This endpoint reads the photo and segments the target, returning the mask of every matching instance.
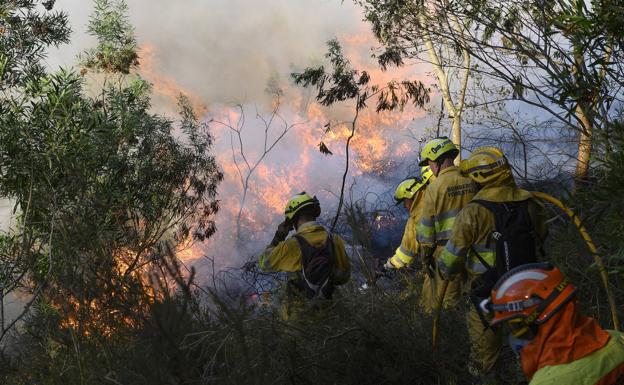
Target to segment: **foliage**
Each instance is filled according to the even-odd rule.
[[[391,384],[470,384],[470,378],[462,359],[467,353],[467,345],[459,346],[451,341],[466,339],[465,330],[452,326],[461,320],[461,313],[446,313],[442,319],[442,332],[445,338],[437,352],[431,355],[430,338],[431,320],[416,309],[416,292],[406,291],[404,296],[398,296],[399,288],[384,290],[375,288],[363,293],[352,287],[344,290],[340,298],[331,308],[321,312],[312,312],[298,319],[286,322],[280,319],[277,313],[262,307],[247,308],[240,303],[226,303],[212,292],[212,308],[196,309],[182,297],[172,298],[154,307],[148,323],[137,333],[130,337],[124,335],[105,340],[103,346],[94,346],[84,339],[78,346],[79,354],[70,346],[57,347],[29,344],[23,348],[34,358],[27,361],[7,379],[11,383],[26,383],[25,373],[30,373],[30,379],[39,384],[56,384],[71,383],[98,384],[104,379],[111,383],[136,384],[288,384],[292,383]]]
[[[27,290],[40,316],[49,314],[51,331],[56,327],[70,334],[109,335],[122,326],[136,326],[149,310],[149,305],[164,294],[149,281],[156,275],[164,290],[168,283],[180,280],[179,271],[164,268],[174,263],[175,256],[169,250],[192,239],[202,240],[214,234],[214,213],[219,209],[215,191],[222,176],[210,151],[212,139],[205,124],[199,122],[185,97],[180,99],[181,121],[178,131],[173,121],[150,113],[150,85],[136,77],[116,86],[106,85],[98,98],[88,97],[82,76],[66,70],[53,74],[32,74],[3,94],[0,104],[0,195],[13,199],[21,209],[20,224],[15,235],[3,237],[1,287]],[[2,318],[2,337],[8,331]]]
[[[459,18],[448,10],[449,2],[434,0],[427,1],[381,0],[355,0],[354,2],[362,7],[366,20],[371,24],[373,32],[379,44],[375,56],[382,70],[386,71],[390,65],[403,66],[413,62],[430,64],[437,81],[433,86],[440,91],[441,101],[437,131],[437,136],[441,136],[440,127],[443,119],[446,115],[452,122],[450,136],[453,142],[458,148],[462,148],[462,130],[463,114],[466,108],[466,97],[468,89],[469,79],[472,74],[471,56],[469,54],[468,40],[464,39],[465,31],[471,26],[470,18]]]
[[[339,42],[335,39],[328,42],[328,51],[325,56],[331,64],[331,71],[327,71],[324,66],[306,68],[303,72],[291,74],[295,82],[305,87],[315,87],[317,91],[316,100],[324,106],[330,106],[338,102],[349,100],[356,100],[356,110],[361,110],[367,106],[367,100],[377,96],[376,111],[402,109],[409,103],[421,107],[429,101],[428,90],[420,81],[404,81],[400,82],[392,81],[384,85],[370,85],[371,78],[367,72],[354,69],[349,61],[344,55]]]
[[[67,24],[67,14],[51,10],[54,2],[46,7],[45,11],[40,12],[35,8],[42,2],[35,0],[8,0],[0,3],[0,92],[5,93],[13,87],[29,80],[36,79],[44,73],[44,68],[41,61],[45,56],[45,48],[52,45],[57,46],[69,41],[70,30]]]
[[[342,181],[338,207],[332,225],[332,230],[336,226],[343,207],[345,184],[349,169],[350,156],[349,145],[356,132],[357,121],[360,111],[367,107],[367,102],[372,98],[377,97],[376,111],[402,109],[409,103],[422,108],[429,100],[429,90],[419,80],[391,81],[384,86],[376,85],[370,85],[371,78],[367,72],[355,69],[344,55],[339,42],[334,39],[327,42],[328,50],[325,56],[331,64],[331,71],[327,71],[324,66],[306,68],[302,73],[291,73],[294,83],[307,87],[313,87],[317,89],[316,101],[325,106],[330,106],[340,102],[354,100],[355,108],[353,119],[350,123],[351,132],[346,142],[346,163]],[[322,141],[318,144],[320,152],[326,155],[331,154],[331,150]],[[327,123],[325,132],[331,131],[331,124]]]
[[[95,10],[90,20],[88,32],[98,38],[98,46],[86,52],[82,61],[85,68],[111,73],[129,74],[131,70],[139,65],[139,58],[136,51],[136,40],[134,34],[134,30],[127,17],[127,3],[123,0],[94,0]]]
[[[621,193],[624,188],[624,124],[620,119],[610,124],[608,138],[603,138],[602,134],[596,142],[596,167],[582,192],[575,198],[584,212],[587,223],[593,227],[598,243],[601,247],[601,252],[609,260],[610,272],[614,274],[613,279],[619,279],[624,278],[624,239],[620,236],[624,230],[624,198]]]
[[[614,116],[622,102],[621,83],[622,76],[621,55],[622,32],[602,26],[618,24],[618,13],[606,17],[612,8],[611,2],[592,2],[591,6],[585,1],[527,2],[512,0],[493,3],[479,0],[459,2],[452,10],[458,17],[472,20],[475,26],[465,37],[470,43],[470,54],[479,65],[479,72],[491,81],[494,87],[502,84],[513,90],[512,97],[540,110],[562,126],[563,130],[571,131],[578,135],[576,175],[580,180],[587,176],[595,133],[603,129]]]
[[[459,35],[449,39],[447,30],[452,30],[450,17],[441,1],[371,0],[357,0],[354,2],[362,7],[366,19],[370,24],[374,34],[380,44],[379,51],[376,56],[382,69],[386,70],[391,66],[403,66],[408,61],[420,58],[423,53],[424,40],[435,39],[436,47],[452,47],[453,53],[461,56],[461,43]],[[450,56],[446,60],[453,60]],[[464,22],[469,23],[468,19]],[[428,60],[424,58],[420,60]]]
[[[599,15],[603,12],[598,2],[593,9],[586,8],[585,2],[557,1],[542,5],[538,3],[528,5],[524,3],[511,0],[495,4],[479,1],[469,1],[462,7],[457,8],[460,14],[470,18],[487,31],[481,41],[480,50],[471,53],[491,71],[491,76],[507,81],[515,87],[517,99],[525,99],[524,93],[528,91],[544,98],[549,102],[557,104],[566,111],[571,112],[577,103],[606,103],[614,98],[604,83],[602,71],[611,71],[610,62],[616,40],[603,29],[596,28],[603,20]],[[504,63],[504,68],[495,70],[491,67]],[[531,77],[530,68],[537,70]],[[491,62],[485,63],[487,57]],[[550,87],[539,87],[546,84]]]

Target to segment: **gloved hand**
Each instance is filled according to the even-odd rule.
[[[436,268],[434,259],[431,255],[431,257],[423,258],[423,271],[431,277],[435,276]]]
[[[247,261],[242,267],[243,270],[247,272],[250,272],[256,270],[258,266],[258,262],[256,261]]]
[[[379,278],[387,275],[390,269],[388,267],[389,259],[388,262],[382,264],[380,259],[376,259],[376,265],[373,270],[373,273],[376,281]]]
[[[279,224],[274,236],[273,241],[272,239],[271,244],[272,246],[276,246],[281,242],[285,240],[292,228],[292,224],[287,220],[285,220],[285,221]]]
[[[396,267],[395,265],[391,263],[391,259],[390,257],[382,267],[384,271],[387,271],[396,269]]]
[[[435,263],[433,256],[433,250],[429,248],[422,248],[421,251],[421,259],[422,267],[423,271],[431,277],[435,275],[436,268]]]

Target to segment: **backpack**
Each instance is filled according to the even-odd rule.
[[[495,247],[496,257],[495,265],[491,266],[473,249],[474,253],[487,270],[476,283],[472,293],[478,298],[488,298],[492,289],[500,277],[513,268],[520,265],[537,262],[538,256],[535,229],[530,217],[528,209],[529,200],[514,202],[495,202],[480,200],[472,200],[476,203],[486,208],[493,213],[495,220],[495,228],[490,237],[496,243]]]
[[[310,245],[304,237],[298,234],[294,236],[299,244],[302,255],[302,275],[305,283],[304,287],[306,296],[309,299],[318,298],[331,299],[334,287],[330,280],[331,275],[335,264],[335,258],[333,250],[333,242],[331,233],[328,231],[328,236],[324,245],[318,248]]]

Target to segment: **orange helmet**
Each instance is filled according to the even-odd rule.
[[[574,297],[576,289],[562,273],[559,269],[548,263],[532,263],[519,266],[511,270],[501,277],[493,288],[489,304],[485,305],[487,309],[494,312],[494,317],[490,325],[495,325],[505,321],[520,326],[526,331],[530,325],[539,325],[544,323]]]

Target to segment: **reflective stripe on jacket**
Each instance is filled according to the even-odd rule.
[[[608,343],[603,347],[584,357],[568,363],[559,365],[545,366],[537,371],[533,376],[529,385],[608,385],[621,384],[624,380],[624,333],[610,330],[608,330],[610,337]]]
[[[269,246],[261,256],[259,260],[259,266],[264,271],[277,271],[294,273],[298,275],[302,269],[302,255],[298,242],[294,237],[290,237],[274,247]],[[333,234],[332,237],[334,249],[335,263],[331,278],[331,282],[335,285],[340,285],[348,282],[350,275],[350,262],[345,249],[344,242],[340,236]],[[322,226],[315,222],[309,222],[300,226],[296,234],[302,235],[313,247],[320,247],[325,244],[328,234],[326,229]]]
[[[494,266],[496,259],[496,243],[491,237],[495,227],[495,218],[493,213],[482,205],[472,202],[467,205],[457,217],[453,228],[452,235],[441,254],[438,262],[440,270],[447,276],[461,272],[465,269],[469,274],[476,275],[484,273],[487,268],[470,249],[478,253],[490,266]],[[529,200],[528,211],[535,229],[536,239],[536,246],[540,249],[547,234],[545,213],[542,204],[527,191],[517,188],[512,178],[508,178],[504,181],[495,185],[489,185],[484,187],[475,195],[474,199],[495,202],[511,202]]]
[[[475,185],[469,178],[461,176],[459,168],[455,166],[451,166],[441,171],[435,180],[429,185],[424,194],[422,214],[420,222],[417,227],[417,238],[419,243],[426,247],[433,248],[437,245],[441,245],[449,239],[456,217],[462,209],[472,198],[477,190]]]
[[[402,268],[411,265],[418,251],[418,242],[416,238],[416,228],[421,216],[423,204],[423,199],[425,188],[416,194],[414,198],[414,202],[410,210],[410,215],[407,221],[404,232],[401,244],[396,250],[394,255],[390,259],[390,263],[397,268]]]

